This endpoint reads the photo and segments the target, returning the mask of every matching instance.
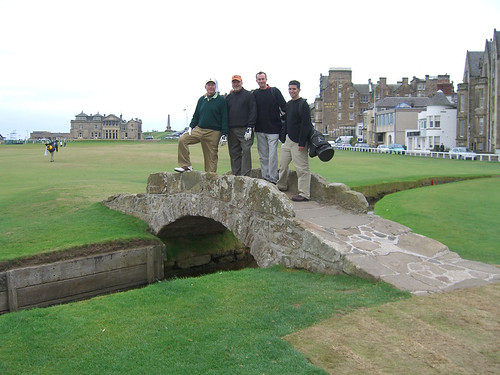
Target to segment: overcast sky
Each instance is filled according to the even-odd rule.
[[[466,51],[483,51],[486,39],[491,39],[495,28],[500,29],[500,2],[496,0],[456,1],[335,1],[257,0],[241,2],[235,1],[85,0],[0,0],[0,134],[6,136],[15,131],[23,139],[33,130],[70,132],[70,122],[79,112],[122,115],[124,119],[139,118],[143,120],[143,131],[164,130],[170,113],[172,129],[181,130],[186,124],[186,111],[190,121],[198,98],[203,94],[206,78],[217,78],[222,94],[231,90],[231,74],[241,74],[245,89],[256,89],[255,74],[259,71],[266,71],[269,85],[278,87],[288,101],[287,84],[293,78],[302,83],[302,96],[312,102],[319,93],[319,77],[333,67],[351,67],[354,83],[366,83],[369,78],[375,81],[385,76],[391,84],[403,79],[448,74],[455,84],[462,82]]]

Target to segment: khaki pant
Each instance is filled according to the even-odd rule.
[[[309,166],[308,151],[307,146],[301,151],[298,150],[298,143],[293,142],[287,135],[285,143],[281,146],[280,160],[279,179],[277,183],[277,187],[283,190],[288,189],[288,174],[290,162],[293,162],[297,174],[298,182],[298,194],[310,200],[310,188],[311,174]]]
[[[192,166],[190,158],[189,146],[194,144],[201,143],[202,151],[203,151],[205,172],[217,172],[218,156],[218,147],[222,132],[209,129],[204,129],[197,126],[192,131],[191,136],[187,133],[183,134],[179,139],[178,148],[178,163],[180,167],[188,166]]]

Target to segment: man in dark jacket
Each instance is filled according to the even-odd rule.
[[[238,175],[249,176],[252,168],[251,157],[251,149],[254,139],[253,130],[255,125],[257,114],[257,110],[254,95],[243,88],[242,79],[240,75],[232,75],[232,91],[226,98],[228,113],[228,147],[233,175]]]
[[[306,101],[300,97],[300,82],[293,80],[289,84],[289,93],[292,99],[286,104],[286,126],[287,134],[285,143],[281,146],[279,178],[277,184],[278,190],[285,191],[288,189],[288,171],[290,162],[293,162],[296,170],[298,181],[298,195],[293,196],[291,200],[300,202],[310,200],[310,187],[311,175],[308,156],[307,143],[312,127],[309,106]]]
[[[278,156],[277,152],[279,136],[282,125],[280,115],[281,112],[285,112],[286,102],[278,88],[267,86],[267,75],[263,72],[256,73],[256,80],[260,88],[253,91],[256,100],[257,110],[257,119],[255,129],[256,134],[260,165],[263,178],[276,185],[278,177]]]

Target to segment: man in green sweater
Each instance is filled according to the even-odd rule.
[[[215,79],[211,78],[206,81],[205,88],[207,93],[199,98],[188,132],[184,133],[179,139],[178,150],[178,162],[179,166],[173,169],[178,172],[192,171],[192,165],[190,159],[189,145],[201,143],[204,159],[205,172],[217,172],[218,156],[218,149],[219,143],[222,147],[226,142],[228,130],[228,117],[226,99],[217,92],[217,83]]]

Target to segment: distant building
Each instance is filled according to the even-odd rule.
[[[376,102],[387,97],[400,97],[407,98],[430,97],[440,90],[450,97],[454,96],[453,82],[450,82],[450,78],[447,74],[434,77],[427,75],[422,79],[415,77],[410,81],[405,77],[396,84],[388,84],[386,77],[381,77],[377,83],[372,83],[371,79],[365,84],[353,84],[351,68],[331,68],[327,76],[320,75],[320,94],[315,101],[313,117],[316,129],[334,138],[341,136],[358,136],[363,135],[364,141],[372,142],[381,137],[372,135],[372,138],[365,138],[369,132],[367,126],[369,125],[364,118],[364,112],[374,109]],[[404,132],[402,138],[404,139]]]
[[[45,131],[34,131],[30,133],[30,140],[43,140],[47,139],[56,140],[67,140],[71,138],[71,134],[69,133],[60,133]]]
[[[122,114],[119,118],[113,114],[107,115],[101,115],[98,113],[94,115],[87,115],[83,111],[76,116],[75,120],[71,120],[71,136],[75,139],[89,139],[112,140],[138,140],[142,139],[142,120],[137,118],[126,121],[122,119]]]
[[[486,40],[485,50],[481,52],[473,51],[467,51],[464,71],[463,82],[458,85],[457,96],[458,111],[457,116],[457,136],[456,140],[457,146],[464,146],[469,147],[476,151],[491,153],[500,153],[500,68],[500,31],[494,30],[493,39]]]
[[[450,102],[442,91],[438,91],[431,99],[425,110],[421,111],[418,115],[418,128],[414,129],[406,130],[406,145],[408,150],[432,150],[437,146],[443,145],[445,149],[450,149],[456,146],[456,124],[457,112],[456,105]]]

